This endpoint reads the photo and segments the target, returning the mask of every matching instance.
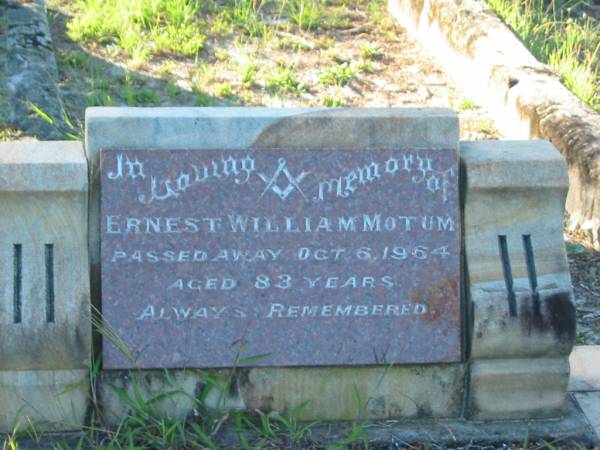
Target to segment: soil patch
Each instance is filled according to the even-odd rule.
[[[114,105],[145,106],[226,106],[231,105],[287,107],[341,106],[451,107],[459,112],[461,125],[461,140],[492,139],[500,137],[488,115],[474,100],[465,96],[419,44],[389,16],[382,1],[327,2],[320,13],[322,25],[307,31],[273,8],[274,14],[266,12],[261,16],[267,31],[260,36],[251,36],[232,25],[224,25],[225,30],[211,33],[226,7],[205,14],[207,36],[202,50],[196,58],[160,52],[152,54],[144,63],[124,55],[113,43],[101,43],[96,41],[74,42],[69,36],[69,25],[80,12],[72,8],[72,2],[58,0],[49,3],[49,16],[60,75],[60,86],[66,109],[76,127],[81,130],[85,107],[90,106]]]

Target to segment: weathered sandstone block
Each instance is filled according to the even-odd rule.
[[[461,142],[461,153],[465,166],[465,204],[464,215],[466,266],[469,307],[468,351],[471,368],[469,396],[469,417],[481,419],[561,415],[568,379],[568,357],[575,339],[575,311],[572,301],[571,283],[562,234],[562,223],[565,196],[568,185],[565,161],[551,144],[541,141]]]
[[[0,264],[0,320],[2,325],[0,333],[0,376],[2,387],[0,398],[0,430],[11,431],[15,420],[20,416],[22,426],[26,415],[32,423],[42,422],[60,429],[78,427],[83,421],[87,404],[87,369],[91,362],[91,334],[88,255],[87,246],[87,166],[81,144],[77,142],[23,142],[19,143],[0,143]]]

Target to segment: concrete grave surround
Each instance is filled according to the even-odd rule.
[[[28,426],[25,416],[43,428],[76,428],[83,424],[88,402],[88,373],[91,362],[91,332],[87,230],[88,192],[87,163],[80,142],[44,142],[0,143],[0,255],[0,320],[2,324],[0,334],[0,430],[10,431],[18,420],[21,426]]]
[[[581,392],[600,391],[600,346],[577,346],[571,354],[569,360],[571,368],[571,376],[569,384],[569,391]]]
[[[596,345],[594,346],[577,346],[571,354],[569,361],[571,368],[571,376],[569,386],[569,390],[586,417],[595,432],[597,444],[600,444],[600,346]]]
[[[390,383],[378,383],[377,368],[256,368],[236,370],[229,396],[209,396],[215,407],[263,408],[269,405],[289,410],[298,399],[311,399],[314,405],[304,412],[304,418],[351,419],[358,413],[346,396],[356,384],[363,399],[378,399],[367,412],[367,417],[470,417],[480,419],[555,416],[564,412],[568,367],[566,360],[573,342],[574,312],[571,300],[570,283],[561,234],[562,212],[567,186],[565,161],[551,145],[543,142],[477,142],[460,144],[465,232],[465,284],[471,287],[464,293],[470,307],[464,309],[464,336],[468,358],[458,364],[393,367]],[[376,148],[458,148],[457,116],[449,110],[413,109],[382,109],[276,110],[260,108],[196,109],[139,109],[89,108],[86,125],[86,151],[91,165],[90,252],[92,259],[92,282],[97,302],[99,249],[99,192],[99,149],[187,149],[300,148],[323,149],[335,147],[363,149]],[[514,270],[510,278],[513,306],[509,306],[507,278],[504,274],[498,236],[506,236],[506,255]],[[202,385],[202,373],[189,371],[176,374],[189,394]],[[104,381],[99,390],[109,399],[115,420],[128,410],[116,400]],[[148,371],[145,385],[150,393],[166,385],[161,374]],[[419,387],[404,383],[399,392],[394,383],[424,373],[431,373],[433,377],[420,377]],[[119,371],[104,373],[104,377],[132,389]],[[527,268],[523,236],[527,236],[535,267]],[[191,406],[184,401],[168,412],[185,416]],[[315,396],[318,380],[336,380]],[[212,371],[229,381],[232,372]]]
[[[567,400],[568,356],[573,345],[575,317],[562,233],[563,206],[568,185],[565,160],[548,142],[458,142],[458,121],[453,111],[424,109],[345,109],[311,110],[250,108],[144,109],[120,108],[89,108],[86,123],[86,163],[80,143],[0,143],[0,229],[3,245],[0,252],[2,330],[0,376],[0,428],[10,432],[16,416],[26,416],[52,430],[76,429],[84,422],[89,404],[88,368],[91,361],[90,304],[100,305],[100,233],[99,150],[176,149],[201,152],[216,148],[235,152],[245,149],[431,149],[459,149],[463,230],[461,321],[463,355],[457,363],[346,367],[239,367],[232,369],[172,370],[101,370],[95,386],[105,416],[115,424],[129,413],[129,409],[110,384],[147,396],[180,388],[183,394],[166,399],[157,406],[164,415],[183,418],[194,414],[194,397],[205,388],[209,376],[228,389],[209,388],[206,404],[213,409],[252,409],[288,411],[308,400],[299,418],[310,420],[388,419],[455,420],[527,419],[578,415]],[[556,428],[571,433],[583,429],[570,419],[556,422]]]

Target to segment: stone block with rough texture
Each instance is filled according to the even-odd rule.
[[[571,373],[569,385],[569,391],[600,391],[600,364],[597,363],[600,361],[600,345],[577,345],[574,349],[569,358]]]
[[[377,367],[283,368],[239,368],[235,370],[170,370],[171,376],[167,376],[161,371],[103,371],[98,388],[107,420],[116,424],[131,412],[130,406],[123,402],[114,386],[124,389],[132,397],[137,389],[148,400],[163,392],[174,392],[172,396],[162,400],[156,405],[158,411],[165,416],[179,419],[191,416],[198,407],[195,400],[201,393],[205,393],[205,405],[213,410],[247,410],[276,411],[287,415],[306,401],[306,406],[297,411],[297,420],[343,420],[401,418],[411,419],[461,417],[462,413],[466,369],[464,364],[444,364],[440,365]]]
[[[587,419],[594,430],[596,439],[596,445],[600,444],[600,392],[596,391],[592,391],[588,392],[577,392],[573,394],[579,406],[583,411]]]
[[[64,110],[60,101],[57,83],[59,78],[44,0],[7,0],[0,3],[0,53],[2,57],[0,68],[0,125],[19,129],[26,135],[44,139],[62,139],[69,129],[64,120]],[[54,120],[51,124],[39,115],[33,114],[33,104]]]
[[[0,376],[2,387],[0,398],[0,430],[10,432],[18,415],[23,424],[26,415],[32,423],[56,424],[57,429],[73,428],[83,423],[87,402],[88,369],[91,362],[91,335],[88,252],[87,247],[87,201],[88,191],[87,166],[81,142],[43,142],[0,143],[0,252],[0,320],[2,325],[0,333]]]
[[[534,359],[525,358],[521,359],[489,359],[473,360],[470,365],[470,385],[468,411],[468,418],[479,420],[510,419],[523,419],[551,417],[558,417],[563,416],[567,398],[566,386],[569,376],[569,366],[567,358],[540,358]]]
[[[89,403],[89,369],[72,369],[70,370],[44,370],[0,371],[0,430],[5,433],[10,433],[17,429],[24,429],[32,426],[37,431],[62,431],[79,430],[84,425]]]
[[[562,233],[562,224],[564,201],[568,184],[565,161],[551,144],[541,141],[493,141],[461,143],[461,155],[464,165],[464,186],[465,274],[469,284],[467,289],[469,308],[468,349],[471,371],[468,416],[479,419],[551,416],[560,415],[564,404],[569,371],[568,358],[575,339],[575,311],[572,301],[572,290]]]

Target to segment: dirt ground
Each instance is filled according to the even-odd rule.
[[[569,262],[574,290],[575,296],[575,303],[577,310],[577,344],[596,345],[600,345],[600,253],[594,251],[575,255],[570,255]]]
[[[459,112],[461,127],[461,139],[468,140],[501,138],[485,110],[459,90],[427,52],[382,10],[380,18],[374,19],[367,9],[368,1],[343,11],[336,23],[317,32],[306,32],[295,28],[290,32],[274,28],[269,38],[244,37],[235,32],[221,36],[208,36],[199,59],[156,55],[143,64],[125,60],[109,45],[74,43],[67,35],[67,22],[73,13],[66,0],[51,1],[48,12],[60,75],[59,83],[66,109],[76,124],[82,124],[85,107],[105,104],[139,106],[189,106],[234,105],[284,107],[338,106],[452,107]],[[325,75],[328,71],[334,75],[342,69],[352,73],[348,83],[327,80]]]
[[[574,301],[577,311],[577,334],[576,345],[600,345],[600,253],[590,246],[590,237],[580,230],[574,231],[567,230],[565,234],[567,241],[567,249],[574,294]]]

